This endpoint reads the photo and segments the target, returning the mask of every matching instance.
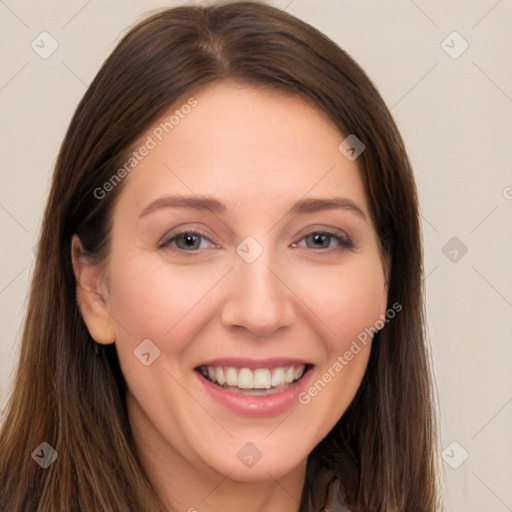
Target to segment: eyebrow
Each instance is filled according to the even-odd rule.
[[[227,206],[216,198],[209,196],[195,196],[173,195],[162,197],[154,201],[144,208],[139,218],[143,217],[159,209],[166,208],[187,208],[201,211],[208,210],[217,214],[225,214],[228,210]],[[354,201],[348,198],[338,197],[330,197],[326,198],[307,198],[301,199],[293,204],[286,214],[304,214],[327,210],[343,210],[353,212],[367,222],[367,217],[362,208],[357,205]]]

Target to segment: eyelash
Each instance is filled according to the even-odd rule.
[[[339,242],[338,249],[334,248],[328,248],[324,249],[320,248],[311,250],[319,250],[323,252],[328,252],[346,249],[353,249],[354,245],[349,238],[337,232],[323,229],[325,230],[320,230],[312,231],[301,238],[300,241],[305,239],[314,235],[326,235],[337,240]],[[213,242],[204,234],[199,231],[188,230],[184,230],[173,235],[173,237],[164,242],[159,245],[159,248],[169,249],[175,252],[188,253],[196,255],[200,252],[200,249],[196,249],[188,250],[179,248],[170,244],[183,235],[198,235],[213,244]],[[296,245],[295,241],[293,245]]]

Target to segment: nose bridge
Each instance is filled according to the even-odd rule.
[[[274,331],[293,322],[294,318],[294,312],[290,289],[286,286],[285,281],[279,274],[277,262],[271,250],[264,248],[253,237],[249,237],[237,246],[231,278],[232,285],[222,313],[223,322],[228,326],[241,326],[259,336],[268,336]]]

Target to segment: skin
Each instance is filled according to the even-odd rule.
[[[298,403],[279,416],[257,420],[238,415],[212,400],[202,387],[194,370],[201,362],[227,356],[252,358],[291,357],[313,362],[312,384],[324,374],[365,328],[372,326],[386,313],[387,282],[357,163],[349,161],[337,148],[345,137],[318,111],[299,97],[223,82],[194,95],[199,103],[137,166],[126,178],[114,211],[110,254],[103,273],[83,256],[77,236],[73,241],[73,264],[77,281],[77,296],[88,329],[97,343],[115,343],[128,388],[127,405],[136,445],[148,475],[169,510],[209,512],[248,511],[298,511],[308,455],[338,421],[354,397],[367,365],[372,340],[307,404]],[[225,214],[182,208],[159,208],[141,217],[141,212],[156,199],[169,194],[210,195],[227,204]],[[335,196],[351,199],[365,216],[348,209],[333,209],[297,215],[286,212],[297,199]],[[159,348],[160,356],[147,367],[134,356],[134,349],[147,338]],[[249,235],[264,249],[253,263],[247,263],[234,250]],[[263,456],[252,468],[241,463],[236,453],[248,442],[252,442]],[[343,247],[334,236],[323,242],[308,235],[336,228],[353,242],[354,248]],[[185,230],[203,233],[192,250],[175,233]],[[151,134],[151,129],[140,138],[139,145]]]

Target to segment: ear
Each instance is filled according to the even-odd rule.
[[[107,309],[107,305],[108,293],[102,276],[99,268],[90,259],[85,252],[78,236],[74,234],[71,241],[71,254],[73,270],[76,281],[76,294],[81,313],[85,323],[92,338],[98,343],[106,345],[111,344],[115,342],[115,332],[112,318]]]

